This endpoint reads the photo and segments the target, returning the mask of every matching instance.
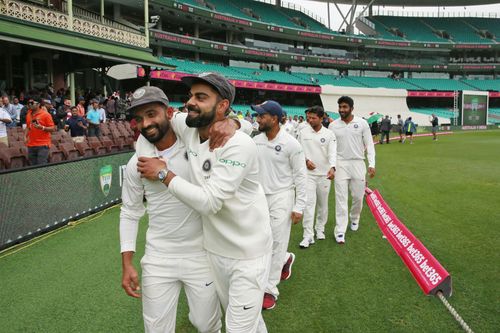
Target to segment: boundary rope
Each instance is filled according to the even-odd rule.
[[[440,290],[436,294],[438,297],[454,318],[461,326],[465,332],[469,333],[473,333],[473,331],[464,320],[453,307],[447,300]]]

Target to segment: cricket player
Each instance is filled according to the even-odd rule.
[[[315,228],[317,240],[325,240],[324,230],[328,217],[328,197],[332,180],[335,176],[336,160],[336,142],[335,135],[321,124],[325,110],[320,106],[313,106],[306,110],[307,122],[311,125],[302,129],[299,135],[299,141],[301,144],[304,152],[307,170],[307,202],[303,222],[303,239],[298,246],[304,249],[315,243],[313,230],[314,218],[314,214],[316,209],[316,224]]]
[[[373,141],[368,123],[363,119],[352,114],[354,104],[353,99],[347,96],[342,96],[338,100],[340,118],[331,123],[329,128],[335,135],[337,139],[337,169],[335,179],[336,225],[334,231],[336,242],[340,244],[345,244],[345,235],[348,224],[348,189],[350,188],[352,200],[351,210],[349,216],[351,223],[350,227],[352,231],[357,231],[359,227],[360,216],[362,208],[365,189],[366,178],[365,150],[368,158],[368,173],[371,178],[375,176],[375,151]]]
[[[190,180],[170,169],[169,164],[157,159],[139,158],[139,167],[165,174],[163,182],[174,196],[200,213],[203,221],[204,244],[215,279],[217,292],[226,313],[225,322],[227,332],[267,332],[261,313],[264,291],[269,274],[272,246],[272,237],[267,202],[260,182],[257,149],[253,140],[247,135],[238,131],[220,148],[211,151],[209,145],[209,134],[215,122],[225,118],[228,114],[235,95],[235,88],[226,78],[216,73],[203,73],[197,76],[182,77],[182,81],[190,88],[190,98],[186,105],[188,114],[177,113],[172,120],[172,128],[186,145],[192,179]],[[144,172],[143,177],[154,177],[154,172]]]
[[[304,154],[298,141],[279,124],[283,113],[281,105],[274,101],[270,100],[260,104],[251,106],[255,113],[261,134],[254,137],[258,152],[261,180],[268,204],[273,240],[273,247],[270,273],[264,296],[263,309],[273,309],[280,294],[277,287],[281,279],[285,280],[290,277],[295,255],[287,252],[290,237],[291,225],[297,223],[301,220],[306,203],[306,170]]]
[[[136,242],[139,220],[147,210],[149,217],[149,224],[146,236],[146,245],[145,254],[141,261],[142,271],[142,294],[144,323],[146,332],[175,332],[176,312],[180,289],[184,287],[190,310],[189,319],[199,332],[219,332],[221,328],[221,315],[220,306],[209,265],[206,252],[203,247],[202,221],[198,213],[177,199],[165,185],[158,179],[149,180],[141,177],[137,169],[138,158],[135,153],[127,164],[122,191],[122,206],[120,216],[120,238],[123,268],[122,286],[128,295],[140,298],[138,274],[131,261],[136,250]],[[186,158],[186,147],[176,136],[171,127],[172,109],[168,109],[168,99],[159,88],[147,86],[137,89],[132,96],[131,104],[129,108],[137,122],[137,126],[144,138],[137,146],[143,153],[153,157],[168,159],[170,169],[186,179],[190,179],[188,162]],[[148,204],[146,210],[143,203],[144,195]]]

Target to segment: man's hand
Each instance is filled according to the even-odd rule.
[[[137,165],[137,169],[141,174],[141,176],[150,180],[158,180],[158,172],[163,169],[167,168],[167,164],[165,160],[159,158],[139,157]]]
[[[330,168],[327,174],[327,179],[332,180],[334,179],[335,175],[335,171],[333,167],[331,168]]]
[[[216,122],[210,127],[209,132],[209,144],[210,152],[217,148],[223,147],[227,142],[235,133],[239,127],[236,121],[232,119],[227,118]]]
[[[316,167],[314,163],[310,160],[306,160],[306,166],[308,170],[314,170]]]
[[[140,286],[139,281],[138,274],[136,270],[132,264],[128,264],[123,266],[122,273],[122,287],[129,296],[136,298],[140,298],[141,296],[139,292],[140,290]]]
[[[293,211],[291,215],[292,223],[295,224],[299,223],[302,220],[303,214],[296,212]]]
[[[376,172],[375,168],[371,167],[369,167],[368,170],[369,177],[372,178],[375,176]]]

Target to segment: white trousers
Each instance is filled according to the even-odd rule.
[[[271,264],[268,282],[265,292],[271,294],[277,298],[279,294],[277,286],[281,279],[281,271],[288,258],[287,252],[291,229],[292,224],[291,217],[295,196],[295,189],[291,189],[276,194],[266,195],[267,202],[269,207],[270,220],[273,239],[273,244]]]
[[[307,174],[307,203],[304,211],[303,224],[304,231],[303,232],[303,237],[313,239],[314,237],[313,227],[314,223],[314,213],[316,209],[316,224],[315,228],[316,232],[323,232],[328,219],[328,197],[332,180],[327,179],[326,175],[322,176],[314,176]]]
[[[225,312],[226,333],[267,333],[267,329],[261,314],[264,292],[268,278],[270,265],[271,253],[265,255],[254,259],[239,260],[220,256],[212,253],[208,253],[208,259],[215,277],[215,282],[218,295]]]
[[[221,311],[213,276],[210,269],[206,255],[189,258],[167,258],[150,255],[146,255],[141,259],[142,273],[142,297],[145,332],[152,333],[175,333],[177,305],[181,287],[184,287],[189,307],[189,319],[199,332],[220,332],[221,326]]]
[[[337,160],[337,163],[335,177],[335,196],[336,226],[334,232],[335,236],[346,234],[348,223],[349,218],[352,223],[359,223],[361,213],[363,205],[363,199],[365,191],[366,171],[366,166],[364,160]],[[352,200],[351,210],[348,219],[348,192],[350,188]]]

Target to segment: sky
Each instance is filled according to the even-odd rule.
[[[470,16],[483,16],[493,15],[493,17],[500,18],[500,1],[498,4],[492,5],[471,6],[445,7],[439,7],[439,16],[458,15],[462,16],[466,13],[471,14]],[[323,2],[308,1],[302,0],[282,0],[283,4],[286,2],[296,4],[316,14],[324,19],[324,23],[328,26],[327,9],[327,4]],[[401,13],[403,12],[408,14],[412,12],[419,12],[428,14],[430,16],[437,16],[438,12],[438,7],[407,7],[373,6],[374,14],[378,10],[386,12],[393,10],[392,15],[396,15],[397,12]],[[339,30],[339,27],[342,22],[342,19],[335,6],[332,2],[330,6],[331,24],[331,29],[335,30]],[[347,13],[350,7],[349,5],[339,5],[339,7],[345,15]],[[357,11],[359,14],[363,8],[361,7]]]

